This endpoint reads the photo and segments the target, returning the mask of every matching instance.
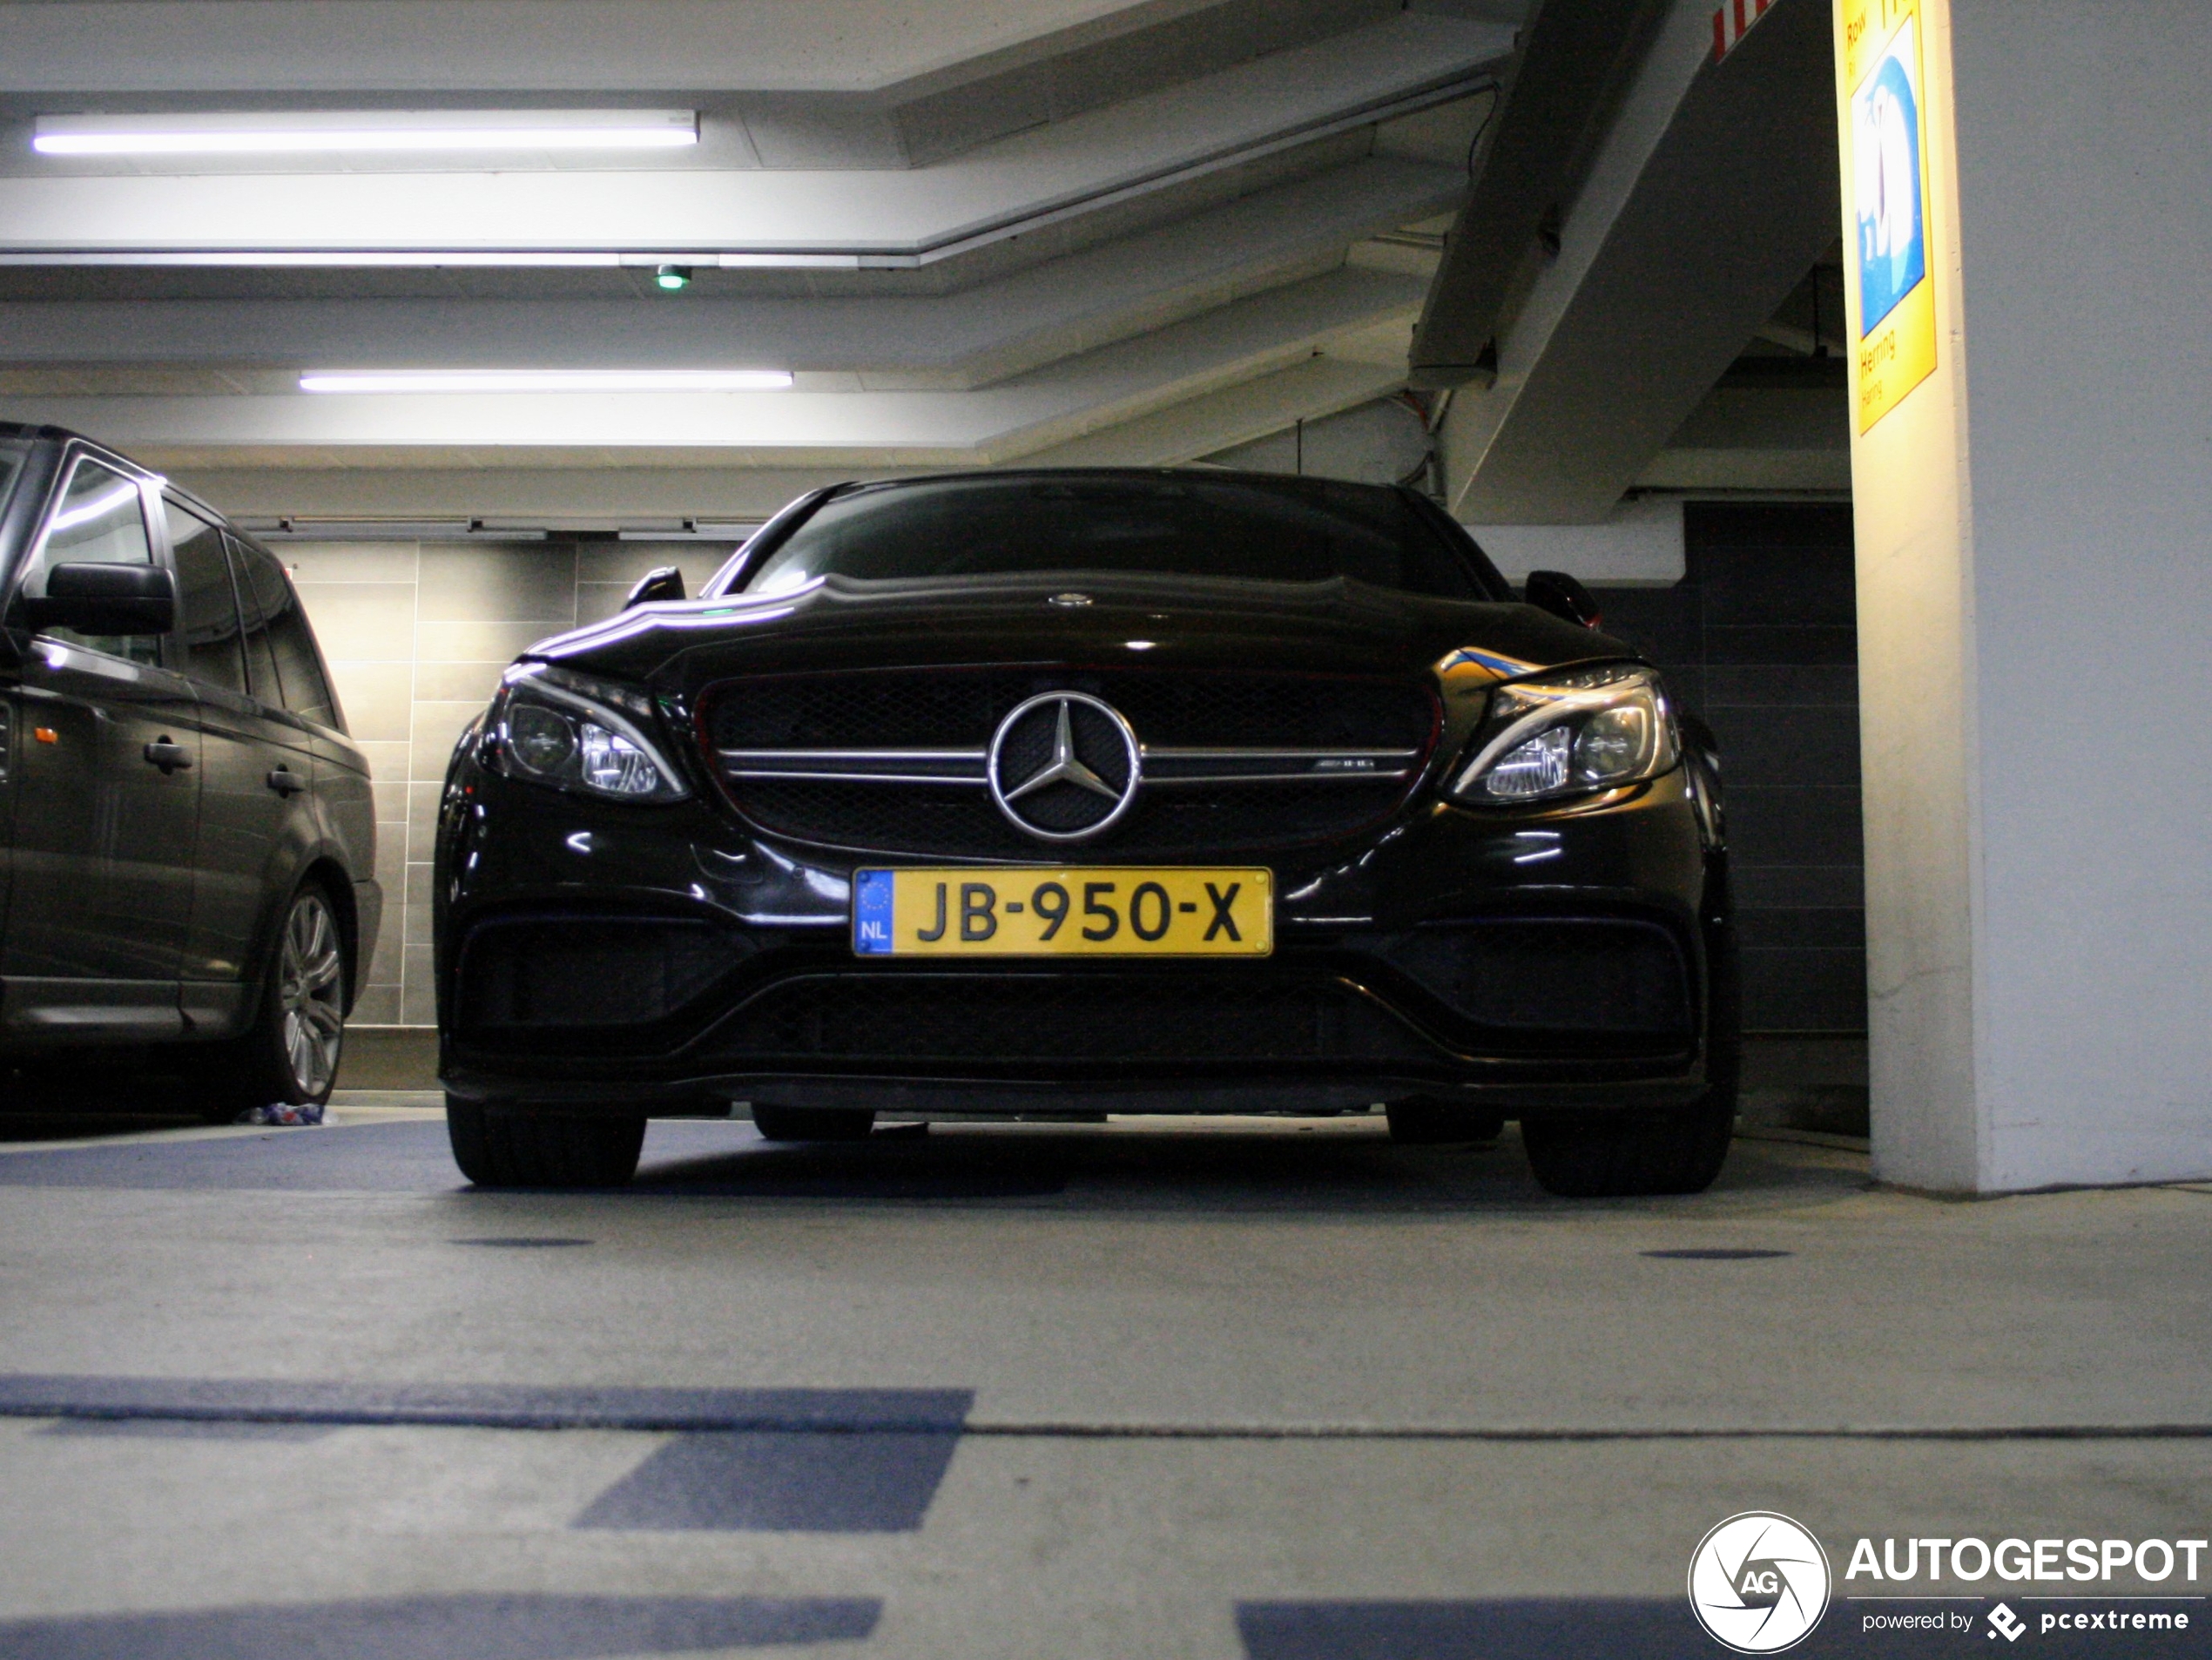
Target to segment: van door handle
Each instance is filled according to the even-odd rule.
[[[267,774],[265,781],[269,788],[283,797],[288,797],[308,787],[307,779],[292,773],[285,766],[280,766]]]
[[[189,769],[193,762],[189,748],[165,736],[145,746],[144,757],[146,761],[158,768],[167,776],[177,771]]]

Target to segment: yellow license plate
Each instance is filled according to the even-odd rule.
[[[856,955],[1266,956],[1272,946],[1271,872],[1264,868],[1068,867],[860,869],[854,877],[853,948]]]

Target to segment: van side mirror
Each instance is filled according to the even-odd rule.
[[[82,563],[57,564],[47,570],[45,597],[25,600],[25,618],[34,631],[61,627],[90,636],[158,635],[171,631],[176,618],[176,589],[171,571],[152,564]]]
[[[1524,598],[1527,604],[1575,625],[1595,629],[1602,624],[1602,610],[1594,596],[1578,579],[1562,571],[1531,570],[1524,585]]]
[[[651,570],[637,583],[626,596],[624,610],[647,603],[683,600],[686,597],[682,572],[677,566],[664,566]]]

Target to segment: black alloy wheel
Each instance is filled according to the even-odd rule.
[[[576,1112],[513,1103],[467,1101],[447,1096],[448,1135],[456,1164],[473,1184],[489,1188],[599,1188],[621,1186],[631,1181],[639,1161],[647,1121],[644,1112]]]
[[[827,1141],[844,1142],[865,1140],[871,1135],[875,1115],[873,1110],[797,1108],[756,1103],[752,1107],[752,1121],[761,1138],[771,1141]]]

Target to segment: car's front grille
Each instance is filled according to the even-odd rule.
[[[1180,856],[1321,841],[1376,824],[1402,802],[1424,772],[1438,731],[1439,707],[1432,691],[1401,680],[1333,675],[1043,669],[907,670],[763,677],[713,687],[702,700],[702,733],[710,759],[738,810],[763,829],[816,843],[887,854],[980,857],[1032,857],[1066,842],[1017,827],[990,789],[994,737],[1015,711],[1040,698],[1048,707],[1006,741],[998,781],[1009,790],[1052,759],[1053,693],[1076,693],[1069,731],[1097,782],[1117,791],[1129,774],[1112,718],[1117,716],[1140,752],[1142,777],[1126,809],[1079,842],[1087,855]],[[1031,796],[1022,813],[1048,831],[1081,830],[1103,813],[1080,792],[1061,784]]]
[[[1431,1058],[1434,1052],[1350,985],[1327,981],[1206,975],[994,974],[849,974],[802,976],[778,982],[752,999],[714,1034],[714,1046],[761,1065],[780,1060],[913,1064],[934,1063],[1170,1063],[1175,1065]]]

